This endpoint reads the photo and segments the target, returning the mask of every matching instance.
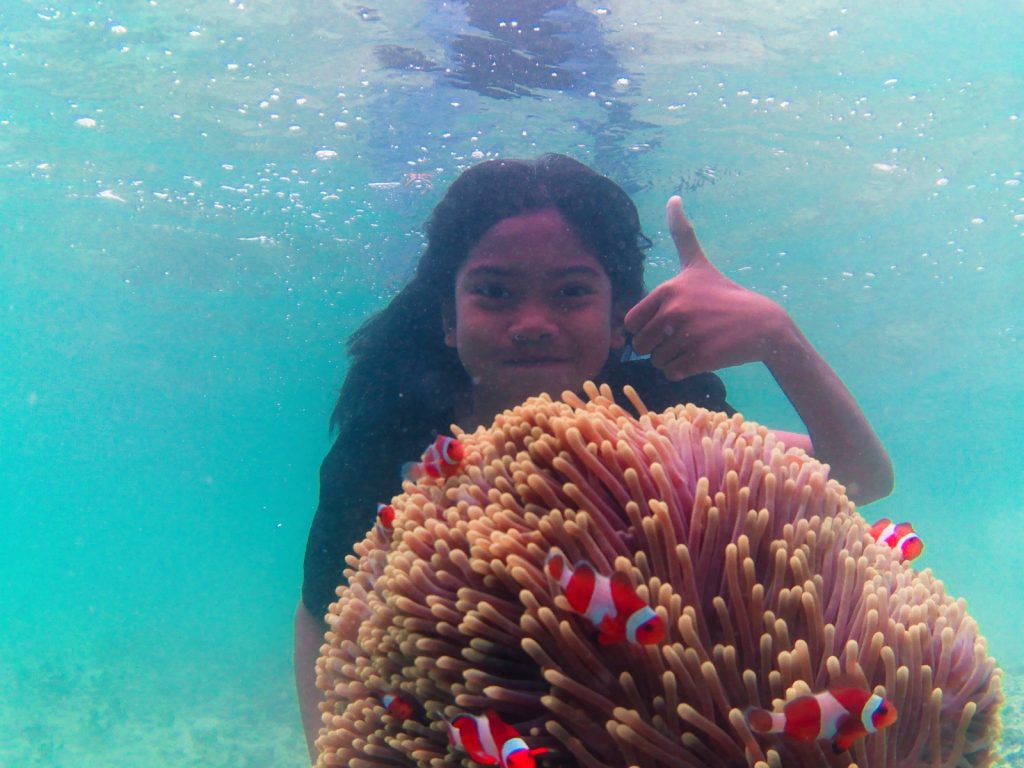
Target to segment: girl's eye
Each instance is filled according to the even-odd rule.
[[[511,295],[508,289],[503,285],[499,283],[492,283],[488,284],[484,283],[473,287],[471,292],[476,295],[488,299],[503,299],[507,298]]]
[[[559,295],[564,298],[579,298],[589,295],[593,292],[589,285],[581,284],[571,284],[563,286],[559,289]]]

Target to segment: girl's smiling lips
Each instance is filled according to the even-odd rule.
[[[505,365],[520,367],[535,367],[551,365],[565,364],[568,360],[564,358],[545,356],[523,356],[504,360]]]

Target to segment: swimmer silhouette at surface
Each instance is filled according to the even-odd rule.
[[[314,667],[326,626],[322,620],[353,544],[374,524],[377,506],[400,491],[399,468],[455,423],[468,430],[490,422],[495,414],[541,392],[580,391],[586,379],[608,383],[616,390],[630,383],[653,411],[686,402],[734,413],[715,370],[752,362],[764,363],[801,418],[809,434],[777,433],[787,445],[800,446],[827,464],[855,502],[866,503],[889,494],[893,481],[890,459],[850,393],[780,305],[725,278],[706,257],[677,197],[668,200],[667,218],[680,263],[679,273],[644,296],[643,259],[650,242],[641,232],[635,205],[618,185],[567,156],[546,155],[535,161],[494,160],[472,167],[455,180],[427,223],[427,247],[409,284],[347,340],[351,364],[331,420],[338,438],[322,464],[320,499],[307,542],[302,597],[295,616],[295,663],[297,687],[311,759],[320,722]]]

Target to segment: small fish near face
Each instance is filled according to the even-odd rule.
[[[838,754],[847,750],[859,739],[889,726],[897,720],[897,711],[892,703],[868,690],[860,688],[837,687],[818,694],[801,696],[786,703],[781,714],[758,708],[751,708],[746,711],[746,717],[752,731],[762,734],[780,734],[794,741],[808,742],[825,739],[831,739],[833,751]]]
[[[870,534],[876,542],[883,543],[899,553],[901,561],[909,561],[914,559],[922,553],[924,548],[924,543],[915,531],[910,523],[905,522],[897,524],[886,518],[882,518],[875,523],[870,530]]]
[[[665,637],[665,626],[661,617],[645,602],[640,598],[630,580],[624,573],[616,571],[610,576],[600,575],[588,561],[581,561],[570,567],[562,551],[553,548],[545,560],[545,571],[561,588],[572,609],[583,615],[599,629],[598,642],[604,646],[625,640],[633,644],[648,645],[661,643]]]
[[[410,462],[404,465],[402,469],[403,479],[415,482],[424,477],[434,479],[446,479],[458,473],[464,458],[464,447],[457,439],[449,436],[438,435],[434,442],[426,449],[419,462]]]
[[[547,748],[529,748],[516,729],[504,722],[495,710],[488,708],[483,716],[460,714],[447,722],[450,744],[466,751],[472,760],[482,765],[496,765],[502,768],[535,768],[536,762],[533,756],[549,752]]]

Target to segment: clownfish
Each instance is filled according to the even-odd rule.
[[[870,534],[876,542],[884,543],[899,553],[902,561],[913,560],[921,554],[924,548],[924,543],[914,530],[911,524],[906,522],[895,524],[887,518],[882,518],[871,527]]]
[[[412,719],[414,715],[414,706],[404,693],[390,694],[392,693],[386,693],[380,696],[383,705],[389,714],[402,721]]]
[[[610,577],[597,573],[592,565],[584,560],[570,567],[563,553],[554,548],[545,559],[545,572],[560,585],[572,609],[583,615],[599,629],[598,641],[602,646],[625,640],[635,644],[646,645],[661,643],[665,636],[665,626],[661,617],[645,602],[640,598],[626,574],[615,570]]]
[[[385,531],[389,532],[393,530],[396,513],[392,505],[387,505],[378,503],[377,508],[377,524]]]
[[[786,703],[781,713],[753,707],[746,711],[746,717],[752,731],[763,734],[779,733],[795,741],[809,742],[823,739],[832,739],[832,750],[838,754],[849,749],[857,740],[891,725],[897,720],[897,710],[892,703],[868,690],[854,687],[838,687],[817,694],[800,696]]]
[[[402,475],[404,479],[415,482],[424,477],[436,479],[451,477],[458,472],[464,457],[464,448],[458,440],[450,436],[438,435],[434,441],[424,452],[419,462],[409,462],[402,466]]]
[[[495,710],[488,708],[483,716],[460,714],[447,722],[450,744],[466,751],[472,760],[483,765],[497,765],[501,768],[535,768],[534,755],[546,753],[548,749],[543,747],[530,749],[515,728],[503,721]]]

